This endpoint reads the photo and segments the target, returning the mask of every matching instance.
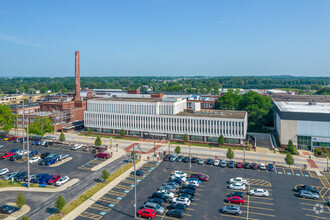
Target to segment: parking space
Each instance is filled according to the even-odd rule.
[[[86,170],[90,170],[97,165],[105,161],[106,159],[99,158],[96,158],[89,160],[87,163],[83,164],[78,167],[80,169]]]
[[[256,220],[273,219],[329,219],[330,210],[325,204],[325,199],[330,199],[330,188],[324,184],[330,181],[327,179],[314,178],[310,172],[302,170],[280,167],[275,171],[243,169],[233,168],[222,168],[209,165],[202,165],[192,164],[191,169],[193,173],[206,173],[210,178],[208,182],[201,185],[197,191],[193,202],[185,212],[184,218],[191,219],[252,219]],[[182,170],[186,172],[190,172],[190,168],[189,163],[171,162],[165,161],[152,170],[147,167],[142,168],[147,172],[152,171],[149,175],[141,179],[140,183],[137,187],[137,211],[152,193],[157,191],[157,188],[167,181],[169,177],[174,170]],[[92,212],[99,215],[99,219],[130,219],[134,218],[134,190],[132,190],[134,186],[134,179],[128,178],[117,186],[116,190],[121,193],[126,193],[124,198],[118,194],[112,195],[111,201],[116,202],[111,209],[104,215],[99,212]],[[244,194],[245,203],[241,205],[242,214],[238,216],[220,213],[220,209],[226,205],[232,205],[225,201],[228,195],[236,190],[228,189],[228,180],[234,177],[242,177],[248,179],[250,183],[246,189],[242,191]],[[319,189],[321,198],[317,200],[302,199],[298,198],[294,189],[297,184],[303,184],[315,186]],[[269,197],[262,197],[250,196],[246,193],[253,189],[266,189],[269,193]],[[157,215],[154,219],[176,219],[164,215]],[[164,207],[166,211],[167,203]],[[111,205],[106,203],[105,206]],[[81,215],[79,219],[83,219]]]
[[[91,206],[86,210],[82,213],[75,219],[90,219],[97,220],[107,216],[109,212],[113,209],[115,209],[117,204],[126,197],[127,194],[132,192],[134,188],[134,175],[130,175],[123,180],[111,190],[108,192]],[[137,181],[137,185],[153,171],[160,163],[149,162],[151,163],[144,164],[139,170],[143,170],[144,174],[143,176],[136,176]]]

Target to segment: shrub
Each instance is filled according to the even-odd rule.
[[[180,146],[176,146],[175,151],[178,155],[181,151],[181,147]]]
[[[328,153],[328,151],[325,147],[324,145],[321,150],[322,150],[322,153]]]
[[[187,142],[188,140],[188,134],[184,134],[184,141]]]
[[[65,136],[63,132],[62,131],[59,137],[59,141],[61,142],[65,141]]]
[[[102,172],[101,176],[104,183],[110,176],[110,173],[106,170],[104,169]]]
[[[218,142],[221,146],[222,145],[225,143],[224,136],[221,134],[219,137]]]
[[[26,203],[26,200],[23,194],[24,193],[19,192],[17,196],[16,197],[16,204],[18,208],[22,208]]]
[[[289,166],[294,164],[294,159],[292,155],[290,154],[292,153],[287,153],[287,154],[285,158],[286,163],[290,165],[288,166],[291,167]]]
[[[227,151],[226,157],[229,159],[233,159],[234,157],[234,153],[230,147]]]
[[[125,130],[123,128],[120,132],[121,137],[122,136],[125,136]]]
[[[59,211],[57,212],[61,212],[65,206],[66,204],[64,197],[60,194],[55,202],[55,208]]]
[[[100,136],[96,136],[98,137],[96,138],[94,143],[96,147],[97,146],[100,146],[102,142],[101,141]]]

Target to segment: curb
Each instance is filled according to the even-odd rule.
[[[21,209],[8,216],[8,217],[4,219],[6,220],[13,220],[17,219],[21,217],[30,211],[31,209],[28,205],[24,205]],[[16,208],[16,204],[14,203],[7,203],[6,205],[15,206]]]

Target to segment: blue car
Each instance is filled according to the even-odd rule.
[[[170,182],[174,182],[179,184],[180,186],[183,182],[181,179],[177,178],[174,179],[169,181]]]
[[[17,149],[12,149],[8,152],[12,152],[14,153],[19,150]]]
[[[273,164],[268,164],[268,171],[274,171],[274,167]]]
[[[40,173],[42,174],[37,174],[35,178],[31,179],[30,183],[31,182],[34,183],[38,183],[43,177],[48,176],[50,175],[46,173]]]
[[[46,167],[47,166],[48,166],[52,164],[56,163],[57,159],[55,158],[52,159],[48,160],[45,162]]]
[[[193,178],[188,178],[188,181],[195,180],[193,181],[198,181],[199,185],[200,183],[201,185],[202,181],[196,178],[192,177]]]
[[[35,156],[39,154],[38,151],[32,151],[29,153],[29,157],[31,157]]]
[[[45,176],[39,180],[39,184],[43,184],[47,183],[47,181],[51,179],[53,176],[54,175],[47,175],[49,176]]]

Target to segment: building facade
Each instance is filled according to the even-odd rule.
[[[118,134],[123,128],[127,134],[142,137],[147,137],[151,134],[155,137],[163,137],[167,139],[182,139],[186,133],[191,141],[217,142],[220,135],[223,134],[227,143],[239,144],[245,139],[247,130],[247,112],[206,110],[194,111],[186,110],[186,99],[175,97],[164,97],[162,98],[155,98],[141,99],[127,98],[95,99],[87,101],[87,111],[85,111],[84,126],[100,132]]]
[[[275,107],[275,126],[277,135],[281,145],[286,146],[291,139],[298,149],[307,150],[312,150],[316,148],[322,148],[323,146],[330,150],[330,102],[296,102],[278,101],[274,101]]]

